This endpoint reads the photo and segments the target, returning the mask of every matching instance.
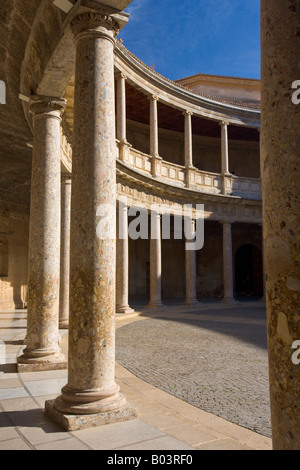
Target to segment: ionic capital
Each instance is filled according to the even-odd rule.
[[[181,113],[185,116],[193,116],[193,112],[189,111],[190,110],[186,110]]]
[[[157,101],[157,102],[159,101],[159,97],[155,95],[149,95],[148,98],[149,101]]]
[[[122,79],[127,80],[128,78],[128,77],[125,73],[121,71],[117,71],[116,74],[116,78],[118,79]]]
[[[224,126],[228,126],[229,124],[229,122],[227,121],[222,121],[220,122],[219,123],[219,124],[222,128]]]

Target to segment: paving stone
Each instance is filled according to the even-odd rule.
[[[138,444],[155,438],[164,436],[164,433],[149,425],[139,420],[133,420],[131,421],[112,424],[95,428],[91,428],[70,433],[96,450],[107,450],[118,449],[125,446]]]
[[[116,335],[116,356],[119,363],[139,378],[176,397],[198,408],[268,437],[271,436],[267,344],[265,307],[246,305],[230,307],[221,309],[213,306],[206,308],[200,305],[198,312],[183,309],[174,313],[170,310],[157,312],[155,318],[148,318],[141,322],[133,322],[118,328]],[[157,398],[159,393],[146,384],[140,391],[148,398]],[[125,383],[132,384],[129,377]]]
[[[16,388],[6,388],[8,389],[2,388],[0,390],[0,400],[7,400],[16,398],[20,398],[28,396],[28,394],[24,388],[22,387],[18,387]]]
[[[69,437],[71,438],[50,442],[45,444],[37,445],[36,448],[38,450],[91,450],[88,446],[77,439],[72,437]]]
[[[196,447],[199,450],[250,450],[254,450],[254,449],[246,445],[244,445],[239,442],[232,439],[228,439],[224,438],[226,439],[221,439],[202,444]]]
[[[20,438],[14,438],[16,439],[11,439],[3,441],[0,442],[0,450],[15,450],[13,451],[20,450],[31,450],[31,447],[27,444]]]
[[[63,378],[59,378],[47,380],[43,380],[37,381],[37,380],[25,382],[25,384],[30,393],[34,396],[42,396],[48,394],[58,394],[61,392],[61,388],[66,385],[67,381],[67,380],[64,376]],[[0,392],[1,394],[1,389]]]
[[[158,438],[145,441],[132,445],[125,446],[120,448],[119,450],[176,450],[187,450],[194,451],[194,448],[170,436],[163,436]]]

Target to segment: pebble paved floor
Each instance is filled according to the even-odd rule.
[[[226,307],[222,304],[199,306],[198,310],[181,307],[162,309],[154,315],[143,312],[143,321],[137,321],[120,327],[117,331],[117,361],[141,379],[205,411],[212,413],[229,421],[268,437],[271,435],[270,424],[268,372],[265,309],[264,304],[245,302]]]

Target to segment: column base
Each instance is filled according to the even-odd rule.
[[[65,357],[62,353],[55,353],[57,354],[50,355],[43,357],[28,357],[25,353],[17,358],[17,368],[19,373],[26,372],[46,371],[53,370],[60,370],[68,368],[68,363]]]
[[[234,298],[223,298],[221,301],[221,303],[230,304],[234,304],[239,302]]]
[[[151,302],[144,307],[148,309],[153,309],[166,308],[166,304],[165,306],[162,302]]]
[[[59,329],[68,329],[69,327],[69,321],[67,320],[62,320],[64,321],[60,321],[59,324]]]
[[[132,146],[127,140],[121,140],[119,143],[119,158],[122,162],[126,162],[128,159],[129,151]]]
[[[79,415],[69,414],[59,411],[55,406],[55,400],[49,400],[45,402],[45,413],[65,430],[68,431],[73,431],[109,424],[136,419],[138,416],[138,412],[136,407],[127,403],[124,406],[117,410],[93,414]]]
[[[134,309],[133,309],[128,305],[126,306],[117,306],[116,309],[116,313],[119,314],[127,314],[134,313]]]
[[[199,305],[199,303],[197,299],[186,299],[183,303],[183,305],[190,306],[195,306]]]

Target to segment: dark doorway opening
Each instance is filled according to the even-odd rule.
[[[262,257],[261,251],[255,246],[251,244],[247,244],[240,247],[237,251],[235,257],[235,286],[236,296],[241,297],[261,297],[263,294],[263,280]]]

